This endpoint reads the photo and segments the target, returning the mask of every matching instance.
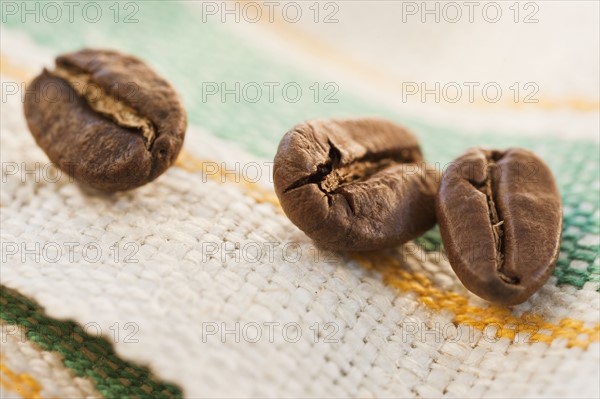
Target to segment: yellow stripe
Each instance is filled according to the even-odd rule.
[[[31,73],[23,68],[22,68],[11,63],[4,55],[5,54],[0,53],[0,73],[4,75],[11,76],[23,82],[28,81],[31,76]]]
[[[206,171],[210,169],[212,171],[214,166],[218,169],[213,173],[207,175],[208,178],[217,182],[225,182],[232,178],[229,173],[225,174],[221,168],[214,162],[202,160],[198,159],[184,149],[180,153],[174,165],[189,172],[193,173]],[[240,183],[247,194],[259,203],[267,203],[276,204],[276,210],[281,213],[283,213],[280,207],[275,193],[260,186],[247,181],[243,177],[239,176],[233,180]]]
[[[375,85],[386,91],[393,89],[400,99],[404,91],[403,83],[415,81],[412,79],[401,79],[374,64],[366,63],[348,55],[334,46],[329,45],[317,37],[311,35],[290,23],[286,23],[278,13],[273,13],[273,23],[269,22],[267,18],[260,18],[259,23],[272,29],[276,37],[284,38],[286,43],[294,45],[303,52],[315,56],[321,60],[327,61],[338,70],[345,71],[358,75],[358,79],[363,82],[368,82],[371,86]],[[516,108],[540,108],[551,110],[566,108],[584,112],[600,112],[600,100],[588,100],[583,98],[573,97],[560,99],[539,98],[537,103],[531,103],[515,102],[509,99],[500,100],[497,104],[481,100],[473,102],[478,106],[496,106],[500,103],[507,107]],[[262,6],[262,15],[268,15],[268,11]],[[242,3],[251,0],[232,0]]]
[[[25,373],[20,373],[18,374],[11,370],[4,362],[4,358],[0,356],[0,386],[8,392],[16,392],[23,398],[39,399],[43,398],[41,394],[42,387],[33,377]]]
[[[471,326],[481,331],[485,330],[487,326],[498,326],[497,336],[514,340],[516,332],[531,333],[530,342],[543,342],[549,344],[559,338],[566,338],[568,347],[586,348],[593,342],[598,342],[600,338],[600,323],[590,327],[581,321],[569,318],[562,319],[558,324],[548,323],[541,316],[529,313],[515,317],[508,308],[493,305],[483,308],[470,306],[468,297],[455,292],[447,292],[437,289],[425,274],[404,271],[398,259],[386,256],[353,254],[353,258],[364,267],[381,273],[385,282],[403,291],[416,294],[421,303],[433,311],[447,310],[453,313],[455,323]],[[258,185],[246,181],[242,177],[233,180],[244,189],[246,193],[260,203],[271,203],[278,212],[282,213],[281,207],[274,193]],[[208,161],[198,159],[184,149],[174,165],[192,173],[204,172]],[[218,174],[209,176],[217,182],[232,182],[214,162],[209,162],[218,169]],[[1,66],[7,64],[6,57],[0,57]]]
[[[469,306],[469,298],[455,292],[438,290],[425,274],[406,271],[399,259],[385,256],[353,254],[353,258],[365,268],[376,271],[382,274],[385,282],[406,292],[414,293],[421,302],[428,308],[434,311],[448,310],[454,314],[453,321],[457,324],[464,324],[483,332],[489,333],[492,327],[496,329],[494,337],[514,340],[517,333],[525,333],[529,335],[527,342],[542,342],[549,344],[557,338],[566,338],[568,347],[580,347],[585,349],[593,342],[598,342],[600,338],[600,322],[594,326],[587,327],[582,321],[569,318],[562,319],[558,324],[547,323],[541,316],[531,313],[526,313],[520,316],[514,316],[509,308],[491,304],[484,308]]]

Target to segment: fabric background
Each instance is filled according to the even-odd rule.
[[[600,185],[597,3],[539,2],[538,24],[516,24],[507,17],[498,24],[399,23],[400,2],[337,2],[337,24],[314,24],[309,3],[302,3],[304,19],[292,24],[279,17],[254,23],[225,21],[207,14],[201,2],[137,2],[136,23],[123,23],[125,7],[115,23],[109,3],[101,3],[104,17],[92,24],[82,19],[35,22],[4,12],[1,28],[1,125],[2,187],[0,196],[2,256],[0,385],[3,397],[422,397],[599,397],[600,331]],[[527,302],[510,309],[492,305],[466,292],[445,259],[437,227],[415,242],[388,251],[362,254],[322,252],[282,214],[272,189],[271,162],[281,136],[297,122],[318,117],[355,117],[366,115],[384,116],[410,127],[421,139],[427,160],[441,168],[471,146],[526,146],[544,159],[555,173],[563,198],[564,226],[560,257],[553,278]],[[106,195],[88,190],[58,174],[30,136],[22,112],[23,84],[61,53],[83,47],[109,47],[138,55],[173,83],[183,97],[190,122],[183,151],[175,166],[151,184],[130,192]],[[403,102],[402,82],[496,82],[506,91],[500,102],[419,100],[418,96]],[[272,102],[265,91],[258,102],[206,94],[207,83],[235,87],[235,83],[293,83],[303,90],[297,103],[284,99],[279,90]],[[539,87],[536,103],[515,102],[508,87],[514,82],[535,82]]]

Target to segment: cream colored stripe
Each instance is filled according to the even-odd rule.
[[[415,294],[418,300],[434,312],[449,311],[454,315],[453,321],[457,324],[464,324],[481,331],[491,326],[498,326],[496,333],[497,338],[515,339],[517,333],[526,333],[530,335],[529,342],[542,342],[548,344],[559,338],[566,339],[568,347],[577,347],[585,349],[592,343],[600,341],[600,323],[593,325],[587,325],[582,321],[566,317],[555,324],[547,322],[543,317],[532,313],[526,313],[520,316],[514,316],[509,308],[491,304],[487,307],[470,306],[468,296],[454,292],[440,290],[425,274],[407,271],[398,258],[370,253],[353,253],[352,258],[363,267],[381,273],[385,283],[405,292]],[[217,173],[215,181],[237,182],[246,193],[260,203],[272,203],[279,213],[283,213],[274,193],[259,186],[240,179],[219,179]],[[197,173],[208,169],[203,165],[208,162],[212,165],[215,163],[198,159],[183,149],[175,165],[188,171]]]
[[[411,79],[402,79],[373,64],[368,63],[351,56],[302,30],[290,23],[286,23],[278,13],[273,13],[273,24],[263,17],[259,20],[265,27],[272,30],[275,37],[284,38],[286,42],[292,44],[295,48],[329,63],[339,70],[348,72],[356,76],[362,81],[378,87],[386,91],[393,89],[400,99],[403,93],[403,84]],[[600,112],[600,101],[576,97],[565,97],[563,98],[539,98],[538,103],[531,103],[515,102],[508,99],[502,99],[498,102],[509,108],[540,108],[548,110],[563,109],[571,109],[584,112]],[[478,106],[495,106],[499,103],[490,103],[480,99],[473,102]],[[251,0],[230,0],[243,3]],[[268,11],[263,8],[263,15],[267,15]]]

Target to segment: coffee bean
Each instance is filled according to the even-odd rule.
[[[562,226],[562,212],[560,195],[551,172],[544,162],[531,152],[523,149],[513,148],[504,151],[473,149],[460,157],[447,168],[443,176],[436,202],[437,217],[444,245],[450,264],[465,287],[477,295],[492,302],[508,305],[524,302],[544,284],[552,273],[559,254]]]
[[[85,49],[77,52],[60,56],[56,60],[56,67],[53,71],[44,70],[31,84],[26,93],[24,105],[25,114],[29,128],[38,144],[58,167],[78,180],[98,189],[109,192],[131,189],[152,181],[166,170],[175,160],[182,146],[186,128],[186,115],[178,96],[170,84],[158,75],[139,59],[113,51]]]
[[[433,226],[435,222],[435,194],[437,189],[438,177],[434,170],[425,171],[421,150],[416,137],[405,129],[390,122],[378,119],[357,119],[353,120],[316,120],[297,125],[283,137],[275,157],[274,168],[274,180],[275,190],[284,211],[291,221],[323,248],[335,250],[373,250],[400,244],[415,238]]]

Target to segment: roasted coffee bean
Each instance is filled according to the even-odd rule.
[[[186,115],[179,98],[171,85],[139,59],[113,51],[85,49],[77,52],[60,56],[56,60],[56,68],[51,71],[45,69],[31,84],[25,96],[24,109],[29,128],[38,144],[58,167],[76,179],[98,189],[109,192],[131,189],[152,181],[166,170],[175,160],[182,146],[186,128]]]
[[[524,302],[544,284],[552,273],[559,254],[562,226],[562,212],[560,195],[551,172],[544,162],[531,152],[523,149],[514,148],[503,151],[478,149],[472,149],[452,163],[446,170],[442,178],[436,202],[437,217],[444,245],[450,264],[465,287],[484,299],[504,305],[512,305]]]
[[[425,170],[421,151],[416,137],[405,129],[390,122],[378,119],[358,119],[354,120],[317,120],[304,123],[295,127],[284,136],[279,146],[274,163],[274,180],[275,190],[284,211],[291,221],[323,248],[334,250],[349,250],[354,251],[373,250],[400,244],[415,238],[433,226],[435,222],[435,195],[439,181],[436,173],[432,170]]]

